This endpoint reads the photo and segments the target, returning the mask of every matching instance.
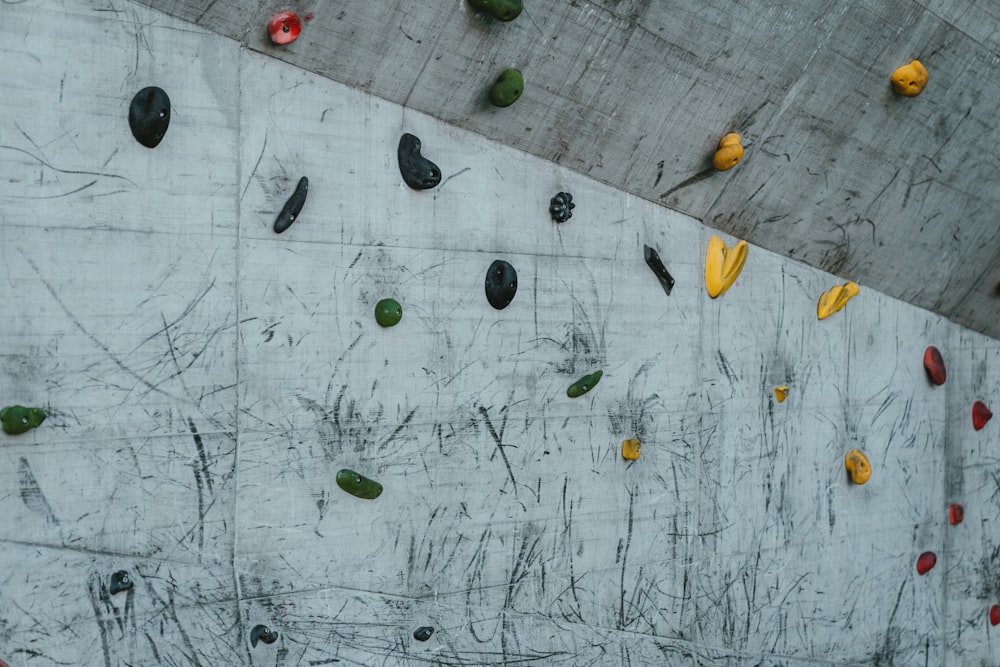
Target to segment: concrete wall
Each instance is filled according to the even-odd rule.
[[[21,26],[1,47],[0,157],[1,402],[43,406],[50,416],[38,430],[0,440],[0,660],[20,665],[564,664],[569,665],[987,665],[997,661],[986,610],[1000,601],[998,419],[975,433],[968,413],[975,399],[997,405],[1000,343],[867,288],[842,312],[818,322],[816,299],[838,279],[754,246],[738,283],[716,301],[704,294],[704,247],[712,231],[694,220],[569,170],[252,51],[234,41],[122,0],[30,0],[3,6],[4,24]],[[172,96],[173,119],[162,145],[151,151],[132,140],[125,117],[132,94],[156,84]],[[401,133],[414,132],[445,175],[440,187],[419,193],[402,184],[394,154]],[[519,292],[507,310],[493,311],[482,294],[486,268],[499,257],[518,270]],[[310,178],[309,200],[291,229],[278,237],[270,225],[302,174]],[[372,502],[346,495],[333,478],[345,466],[381,481],[386,491]],[[845,451],[865,449],[875,470],[867,486],[851,486],[842,467]],[[641,259],[643,243],[657,248],[678,283],[667,297]],[[948,366],[948,384],[931,387],[920,362],[928,344],[941,348]],[[398,327],[381,330],[371,316],[376,300],[397,297],[406,312]],[[571,221],[556,226],[545,209],[558,190],[570,190],[578,204]],[[566,386],[598,367],[606,374],[592,393],[569,400]],[[250,648],[248,630],[261,622],[281,633],[276,643]],[[115,570],[129,571],[133,591],[110,596],[107,581]],[[619,443],[632,436],[644,442],[640,460],[623,462]],[[937,567],[921,578],[913,563],[926,549],[938,553]],[[965,523],[949,527],[945,511],[953,501],[965,504]],[[787,382],[791,397],[777,405],[770,390]],[[425,644],[411,637],[424,624],[436,629]]]

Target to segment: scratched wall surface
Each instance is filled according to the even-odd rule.
[[[0,659],[11,665],[208,665],[441,664],[760,666],[995,664],[998,657],[986,611],[1000,600],[1000,483],[996,420],[975,433],[969,414],[974,399],[1000,405],[1000,343],[867,288],[830,320],[816,320],[816,300],[837,278],[756,247],[731,292],[711,301],[703,288],[704,247],[713,231],[692,219],[577,173],[251,50],[237,42],[123,0],[29,0],[2,5],[4,24],[22,27],[0,45],[0,249],[0,403],[42,406],[50,416],[38,430],[0,438]],[[133,93],[156,84],[172,96],[172,121],[162,145],[151,151],[132,140],[125,117]],[[402,132],[415,133],[445,176],[438,188],[417,193],[402,184],[395,149]],[[520,289],[507,310],[492,310],[482,293],[486,269],[498,257],[515,265]],[[270,225],[302,174],[310,178],[310,195],[298,220],[280,237]],[[333,480],[344,467],[381,481],[386,491],[372,502],[346,495]],[[867,486],[849,484],[842,455],[855,446],[867,451],[875,472]],[[677,282],[668,297],[642,261],[643,244],[657,248]],[[950,377],[942,388],[929,384],[920,361],[929,343],[942,349]],[[392,330],[375,325],[373,305],[389,295],[403,303],[404,320]],[[547,200],[560,189],[572,192],[578,207],[565,225],[550,221]],[[592,393],[570,400],[567,385],[599,367],[606,374]],[[261,623],[280,633],[275,644],[250,646],[249,631]],[[619,443],[634,436],[644,443],[639,461],[623,461]],[[913,563],[927,549],[938,554],[938,567],[919,577]],[[109,576],[129,571],[135,588],[111,596]],[[949,527],[945,510],[953,501],[965,504],[965,523]],[[412,631],[426,625],[436,629],[429,642],[414,641]],[[792,389],[781,405],[770,391],[779,383]]]

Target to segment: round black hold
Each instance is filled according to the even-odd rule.
[[[576,207],[572,200],[572,195],[567,192],[558,192],[550,201],[549,211],[555,221],[561,223],[566,221],[572,217],[572,209]]]
[[[109,591],[112,596],[120,592],[131,590],[133,588],[134,584],[128,572],[120,570],[113,573],[110,578],[110,582]]]
[[[137,141],[148,148],[155,148],[163,138],[168,128],[170,119],[170,99],[160,87],[151,86],[142,89],[132,99],[129,110],[129,123],[132,133]]]
[[[298,216],[302,209],[306,200],[308,192],[308,178],[303,176],[300,180],[295,191],[287,201],[275,221],[273,228],[276,233],[281,233],[288,229]]]
[[[253,647],[256,647],[258,641],[265,644],[272,644],[278,639],[278,633],[272,630],[267,626],[260,624],[253,626],[250,634],[251,642]]]
[[[486,297],[491,305],[496,309],[501,310],[507,307],[514,298],[517,288],[517,275],[513,266],[504,260],[495,260],[490,266],[486,275],[485,286]]]
[[[437,165],[421,155],[421,142],[416,136],[404,132],[399,143],[397,153],[399,168],[404,181],[412,188],[420,190],[432,188],[439,184],[441,179],[441,172]]]
[[[428,641],[434,632],[434,628],[429,626],[422,626],[413,631],[413,636],[415,640],[422,641]]]

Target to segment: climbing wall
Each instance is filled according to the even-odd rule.
[[[49,415],[37,429],[0,438],[0,659],[11,665],[137,665],[510,664],[736,666],[995,664],[989,610],[1000,601],[1000,487],[997,420],[973,428],[972,402],[1000,405],[1000,343],[866,288],[827,320],[817,320],[817,301],[842,280],[752,246],[735,284],[715,300],[705,293],[706,244],[715,232],[688,218],[565,169],[241,47],[239,43],[122,0],[29,0],[2,6],[3,23],[22,27],[0,46],[0,248],[0,404],[41,407]],[[150,150],[133,139],[127,119],[131,97],[152,84],[171,96],[170,125],[160,145]],[[401,134],[415,134],[442,174],[440,185],[422,192],[405,186],[396,161]],[[498,258],[515,267],[519,287],[509,307],[495,310],[483,294],[487,268]],[[272,225],[302,176],[309,178],[308,198],[289,230],[276,235]],[[383,485],[380,497],[360,500],[337,486],[340,469],[351,469]],[[871,480],[858,486],[845,473],[844,455],[857,447],[870,458]],[[656,249],[676,282],[669,296],[643,261],[644,245]],[[928,345],[939,347],[948,370],[944,386],[930,383],[922,362]],[[385,297],[401,303],[403,319],[390,329],[375,323],[375,305]],[[553,223],[548,200],[559,191],[573,193],[573,218]],[[566,388],[599,369],[601,382],[575,399]],[[640,458],[623,460],[622,440],[641,440]],[[920,575],[915,564],[924,551],[936,554],[936,566]],[[949,524],[949,505],[964,506],[964,522]],[[783,403],[772,391],[788,384]]]

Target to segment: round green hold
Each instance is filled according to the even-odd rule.
[[[600,380],[603,374],[603,370],[599,370],[594,373],[585,376],[571,385],[567,391],[567,395],[572,398],[575,398],[583,395],[590,391]]]
[[[341,469],[336,476],[336,481],[339,487],[346,492],[359,498],[366,499],[374,499],[381,495],[383,488],[381,484],[349,469]]]
[[[505,22],[513,20],[520,14],[523,8],[522,0],[469,0],[470,4],[477,9],[487,11],[499,20]]]
[[[41,408],[29,408],[18,405],[4,407],[0,412],[0,423],[4,432],[8,434],[22,434],[33,428],[38,427],[46,418],[46,413]]]
[[[498,107],[506,107],[511,105],[518,100],[522,93],[524,88],[524,84],[522,75],[520,71],[513,69],[506,69],[501,73],[496,82],[490,91],[489,96],[491,103]]]
[[[400,304],[394,299],[382,299],[376,304],[375,311],[375,316],[377,323],[383,327],[391,327],[399,323],[402,317],[402,309]]]

